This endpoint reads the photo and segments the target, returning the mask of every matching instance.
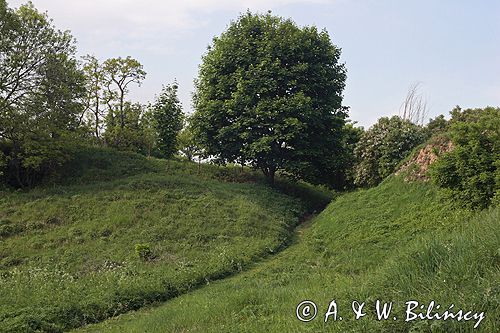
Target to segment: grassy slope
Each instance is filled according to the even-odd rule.
[[[455,209],[445,202],[440,201],[434,188],[430,184],[402,182],[399,178],[390,178],[378,187],[341,196],[316,218],[308,229],[302,230],[299,242],[250,271],[174,299],[159,307],[128,314],[85,329],[86,332],[321,332],[500,332],[500,208],[474,215]],[[472,330],[474,322],[428,321],[404,322],[404,301],[415,300],[426,303],[434,299],[444,310],[453,302],[457,308],[487,312],[478,330]],[[319,315],[313,322],[300,323],[295,317],[295,306],[304,299],[314,300],[318,304]],[[374,319],[373,303],[376,299],[395,302],[394,312],[399,320],[378,321]],[[337,300],[342,321],[323,323],[323,316],[331,299]],[[352,300],[367,301],[367,316],[357,321],[353,319],[350,304]]]
[[[257,182],[249,172],[173,161],[147,160],[138,155],[102,150],[81,153],[75,164],[69,164],[62,175],[64,185],[47,185],[27,192],[0,190],[0,331],[58,331],[76,327],[152,303],[166,300],[210,281],[241,270],[244,266],[277,250],[290,237],[290,231],[307,209],[301,200],[277,192]],[[141,260],[135,253],[135,244],[149,244],[154,257],[148,261]],[[226,182],[222,180],[235,180],[240,182]]]

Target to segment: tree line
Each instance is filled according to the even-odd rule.
[[[80,61],[76,56],[76,42],[69,32],[57,30],[47,15],[36,10],[31,2],[14,10],[8,7],[5,0],[0,0],[0,174],[8,184],[21,187],[31,186],[61,166],[82,143],[108,146],[166,158],[171,157],[176,151],[176,137],[183,125],[184,117],[177,95],[178,86],[174,83],[165,86],[152,104],[144,105],[130,101],[128,96],[131,85],[140,85],[147,75],[138,60],[128,57],[117,57],[101,62],[94,56],[86,56]]]
[[[467,147],[442,160],[433,173],[436,184],[451,191],[469,193],[468,200],[482,207],[495,195],[498,184],[498,109],[454,110],[450,122],[440,116],[424,125],[428,107],[418,91],[418,84],[412,85],[401,107],[401,116],[384,117],[366,131],[349,119],[349,108],[343,105],[343,95],[347,74],[346,66],[340,61],[341,49],[334,45],[328,33],[313,26],[299,27],[294,21],[270,14],[243,13],[219,36],[215,37],[202,58],[193,96],[194,113],[187,118],[177,97],[178,87],[175,82],[164,87],[153,102],[145,105],[129,100],[129,91],[132,86],[140,86],[147,74],[140,62],[130,57],[118,57],[102,61],[90,55],[77,60],[75,41],[69,32],[57,30],[46,14],[39,13],[31,3],[14,10],[7,7],[5,0],[0,0],[0,177],[13,186],[30,186],[61,166],[81,144],[102,145],[163,158],[179,155],[220,164],[234,163],[261,170],[268,182],[273,185],[276,174],[340,190],[374,186],[394,172],[400,162],[417,146],[438,133],[444,133],[459,146]],[[470,150],[472,142],[464,142],[463,138],[482,142],[491,148]],[[473,169],[482,168],[485,173],[473,182]],[[477,156],[465,158],[472,150]],[[470,184],[483,189],[477,193]]]

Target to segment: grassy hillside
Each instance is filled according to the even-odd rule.
[[[156,302],[164,301],[211,281],[241,270],[250,263],[278,250],[289,238],[291,229],[310,208],[297,198],[283,194],[260,183],[255,175],[247,171],[175,161],[148,160],[138,155],[105,150],[90,150],[82,153],[59,174],[59,181],[28,191],[0,190],[0,332],[60,331],[90,323]],[[314,204],[324,204],[328,198],[327,194],[316,192]],[[310,193],[309,188],[288,186],[297,195]]]
[[[393,176],[374,189],[358,191],[341,196],[316,218],[310,226],[299,230],[299,241],[278,255],[249,271],[177,298],[160,307],[128,314],[85,329],[86,332],[307,332],[500,332],[500,208],[492,209],[477,215],[453,208],[449,203],[441,201],[434,187],[425,183],[407,183]],[[486,316],[477,330],[472,329],[476,321],[405,321],[405,301],[416,300],[424,304],[434,300],[441,305],[441,313],[455,303],[455,309],[485,311]],[[295,319],[295,308],[303,300],[312,300],[318,305],[318,315],[315,320],[305,323]],[[373,302],[378,299],[384,302],[393,301],[395,307],[389,320],[376,321]],[[324,315],[332,298],[337,301],[339,314],[344,320],[324,322]],[[355,321],[350,304],[354,299],[365,303],[366,316]]]

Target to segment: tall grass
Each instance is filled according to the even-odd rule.
[[[151,304],[164,301],[198,287],[243,270],[247,265],[280,249],[290,236],[292,229],[309,209],[299,198],[283,194],[262,184],[257,176],[248,170],[202,165],[187,162],[146,159],[138,155],[103,149],[92,149],[77,156],[60,174],[41,187],[27,191],[0,190],[0,332],[31,332],[40,331],[59,332],[94,322]],[[135,248],[146,250],[148,255],[141,255]],[[323,194],[321,200],[328,200],[328,194]]]
[[[376,188],[349,193],[339,197],[306,228],[299,228],[300,240],[286,250],[250,271],[216,283],[168,302],[160,307],[128,314],[95,326],[85,327],[84,332],[489,332],[500,332],[500,209],[496,208],[476,215],[464,210],[457,210],[450,202],[442,201],[433,185],[421,183],[405,183],[399,178],[391,177]],[[484,311],[486,316],[477,330],[473,328],[475,322],[423,320],[405,322],[404,307],[407,300],[417,300],[425,304],[433,300],[446,309],[453,303],[457,309]],[[295,316],[295,309],[301,300],[314,300],[319,309],[318,318],[308,323],[300,322]],[[394,313],[399,320],[376,320],[374,306],[376,299],[386,302],[394,302]],[[342,320],[324,322],[324,315],[332,298],[336,300]],[[355,321],[351,306],[352,300],[364,301],[367,316]]]

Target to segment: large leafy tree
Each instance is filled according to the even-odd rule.
[[[247,12],[234,21],[222,35],[214,39],[200,66],[194,101],[195,111],[192,121],[196,137],[207,153],[221,162],[236,162],[250,164],[262,170],[270,182],[274,181],[275,173],[279,170],[310,181],[328,183],[335,186],[342,163],[342,130],[347,113],[342,106],[342,92],[345,84],[346,72],[344,65],[339,63],[340,49],[333,45],[327,31],[318,31],[316,27],[298,27],[293,21],[268,14],[262,15]]]
[[[177,96],[178,85],[174,83],[171,85],[164,86],[152,107],[158,137],[157,138],[157,145],[162,156],[169,158],[177,152],[178,146],[177,137],[183,126],[184,117],[181,104]]]
[[[56,30],[47,16],[40,13],[30,3],[22,6],[15,12],[4,5],[0,5],[0,14],[2,18],[0,28],[2,32],[0,39],[0,107],[4,114],[9,108],[22,107],[26,101],[34,96],[42,94],[43,84],[48,78],[49,67],[57,62],[72,61],[75,50],[73,37],[68,32]],[[55,65],[50,69],[57,69]]]
[[[2,163],[7,165],[9,181],[21,186],[32,183],[42,173],[52,166],[63,162],[67,157],[63,147],[67,145],[69,137],[76,132],[83,109],[81,101],[84,94],[84,76],[78,68],[74,54],[75,50],[73,38],[69,33],[57,30],[47,16],[38,12],[31,3],[25,5],[14,11],[8,8],[4,1],[0,0],[0,74],[0,148],[4,155]]]

